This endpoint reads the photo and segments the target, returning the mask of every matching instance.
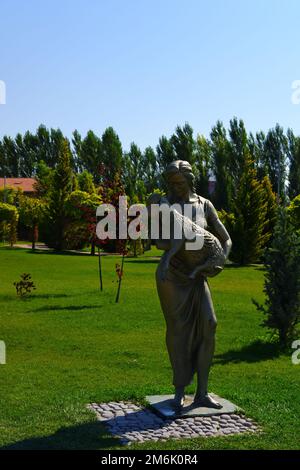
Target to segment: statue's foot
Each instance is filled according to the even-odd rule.
[[[177,402],[174,398],[172,405],[171,404],[171,409],[172,409],[175,415],[179,416],[182,412],[184,404],[184,400],[178,401]]]
[[[201,397],[196,395],[193,402],[193,407],[205,407],[210,408],[221,409],[222,407],[222,405],[211,397],[208,393],[207,395]]]
[[[173,407],[176,411],[181,410],[184,405],[185,397],[184,392],[181,390],[179,390],[175,393],[174,398],[172,403]]]

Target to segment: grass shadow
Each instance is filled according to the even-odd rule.
[[[44,299],[57,298],[66,298],[70,296],[71,295],[65,294],[38,294],[34,293],[34,298]]]
[[[23,302],[29,301],[37,298],[38,299],[45,299],[58,298],[56,299],[62,298],[66,298],[70,296],[66,294],[37,294],[34,292],[30,294],[29,294],[23,298],[18,297],[15,293],[9,294],[0,294],[0,300],[19,300]]]
[[[101,423],[97,422],[91,422],[83,424],[60,429],[54,434],[48,436],[32,438],[27,439],[1,447],[0,450],[92,450],[103,449],[111,447],[120,447],[119,440],[111,436]]]
[[[262,265],[263,266],[256,266],[254,269],[258,271],[266,272],[266,268]]]
[[[243,362],[252,363],[259,362],[279,357],[282,353],[282,351],[279,344],[275,343],[269,343],[258,340],[248,345],[244,346],[239,350],[230,350],[222,354],[216,354],[214,358],[214,363],[223,365],[229,363],[239,363]]]
[[[242,265],[237,263],[231,262],[226,262],[225,265],[226,270],[227,268],[231,269],[236,268],[249,268],[249,267],[253,268],[257,270],[262,270],[264,269],[262,264],[250,263],[251,264]]]
[[[155,259],[147,258],[142,259],[136,258],[126,258],[125,261],[126,265],[128,263],[147,264],[158,264],[160,260],[160,258]]]
[[[27,253],[38,255],[53,255],[72,256],[88,256],[93,257],[89,252],[85,252],[65,251],[45,250],[33,250],[35,251],[30,250],[26,250],[26,254]]]
[[[52,306],[44,306],[37,309],[33,310],[33,312],[54,311],[77,311],[95,309],[102,308],[102,305],[84,305],[80,306],[80,305],[61,306],[55,305],[57,306],[50,305]]]
[[[5,251],[22,251],[26,253],[26,254],[45,255],[59,255],[80,256],[92,256],[90,252],[72,251],[67,250],[65,251],[57,251],[53,249],[49,249],[37,248],[34,251],[30,248],[18,247],[18,245],[13,246],[15,247],[10,247],[4,246],[0,247],[0,250]],[[97,256],[97,254],[94,255]]]

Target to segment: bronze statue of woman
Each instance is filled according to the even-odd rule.
[[[167,274],[165,274],[165,258],[170,247],[170,240],[156,240],[156,246],[165,251],[158,266],[156,274],[157,289],[166,323],[166,342],[173,373],[173,384],[175,388],[174,404],[175,408],[183,407],[185,387],[190,384],[195,373],[197,374],[197,388],[193,404],[199,406],[222,408],[208,393],[208,378],[215,347],[215,334],[217,322],[207,278],[205,272],[198,274],[195,279],[191,279],[190,252],[188,257],[184,244],[181,250],[172,257],[168,267]],[[167,197],[170,204],[192,204],[192,214],[202,215],[201,226],[211,232],[220,240],[226,259],[232,246],[230,237],[226,229],[220,220],[212,202],[196,194],[194,190],[194,177],[191,165],[186,161],[178,160],[169,164],[166,169],[165,174],[169,190]]]

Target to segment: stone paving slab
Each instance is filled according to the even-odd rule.
[[[105,425],[110,433],[120,439],[121,444],[128,445],[134,442],[159,441],[165,441],[168,439],[180,439],[229,435],[249,432],[253,433],[259,430],[257,425],[250,419],[242,415],[234,413],[209,416],[199,416],[174,418],[162,418],[149,409],[128,401],[119,401],[121,402],[97,403],[93,403],[87,406],[96,413],[97,419]]]
[[[189,395],[185,396],[185,404],[183,408],[178,412],[175,411],[172,404],[175,395],[163,395],[147,396],[146,401],[163,417],[182,417],[205,416],[211,416],[216,415],[229,414],[234,413],[241,410],[235,405],[229,401],[210,392],[210,396],[222,405],[221,409],[210,408],[206,407],[196,407],[192,406],[194,395]]]

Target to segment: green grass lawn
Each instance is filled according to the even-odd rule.
[[[1,247],[0,252],[0,340],[5,341],[7,349],[7,365],[0,365],[1,396],[0,405],[0,448],[31,449],[96,449],[121,448],[117,439],[111,437],[86,407],[87,403],[126,399],[142,401],[145,396],[151,394],[172,393],[172,376],[165,344],[165,327],[156,292],[154,273],[157,265],[156,252],[148,253],[143,257],[126,260],[120,303],[115,305],[116,284],[115,263],[119,260],[114,256],[103,257],[104,281],[104,293],[100,292],[98,286],[97,257],[40,252],[35,254],[21,248],[11,249]],[[202,438],[135,445],[129,448],[160,449],[299,449],[300,381],[300,366],[292,365],[290,355],[280,355],[275,343],[268,343],[267,331],[260,326],[261,316],[250,301],[252,297],[262,301],[263,272],[258,265],[244,268],[227,267],[222,274],[210,281],[218,322],[216,355],[210,377],[210,390],[236,403],[263,428],[261,433],[236,436]],[[26,300],[17,299],[13,285],[23,271],[30,273],[37,286],[35,293]]]

